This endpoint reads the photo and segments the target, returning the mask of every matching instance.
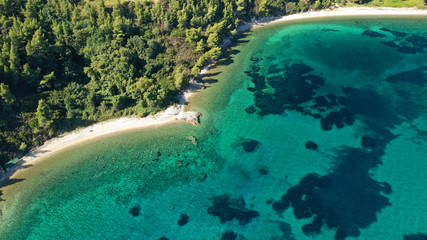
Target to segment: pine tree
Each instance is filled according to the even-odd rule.
[[[10,56],[9,60],[10,66],[9,65],[10,72],[14,79],[14,80],[18,80],[20,75],[21,69],[21,61],[19,55],[18,50],[12,42],[10,49]]]
[[[38,105],[36,115],[38,122],[38,126],[42,128],[49,127],[52,123],[53,122],[51,119],[51,110],[50,110],[48,105],[44,99],[40,99],[38,102]]]
[[[38,67],[42,67],[43,65],[44,60],[47,58],[49,45],[45,38],[43,33],[42,32],[41,28],[37,29],[39,30],[36,30],[31,41],[26,45],[27,59],[28,63],[34,68]]]

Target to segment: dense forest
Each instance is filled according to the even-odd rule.
[[[178,91],[185,87],[191,77],[196,76],[204,65],[216,57],[222,51],[218,46],[222,38],[235,34],[238,25],[253,18],[286,14],[329,7],[335,2],[330,0],[164,0],[154,1],[118,1],[106,2],[102,1],[58,0],[0,0],[0,164],[3,168],[5,163],[13,158],[22,156],[30,149],[61,133],[102,120],[125,115],[133,115],[144,116],[158,111],[175,102]]]

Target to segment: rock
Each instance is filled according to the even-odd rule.
[[[172,106],[166,109],[164,113],[167,115],[178,115],[180,113],[182,106],[178,105],[174,106]]]
[[[140,208],[138,207],[132,207],[134,208],[130,209],[129,213],[134,217],[140,216],[139,215],[140,211]]]
[[[318,145],[315,143],[311,141],[307,141],[305,145],[305,146],[307,149],[316,150],[318,149]]]
[[[169,239],[163,236],[162,237],[157,240],[169,240]]]
[[[243,149],[247,152],[253,152],[256,148],[258,146],[259,142],[255,140],[248,140],[250,141],[245,141],[242,143]]]
[[[177,223],[178,223],[179,226],[183,226],[188,223],[189,217],[189,216],[185,214],[181,214],[180,217],[180,218]]]
[[[220,195],[214,198],[213,205],[206,210],[210,214],[219,218],[222,223],[236,219],[240,225],[245,225],[252,221],[253,218],[258,217],[259,213],[256,211],[245,208],[245,202],[242,197],[234,199],[232,199],[227,195]]]
[[[200,119],[201,113],[199,112],[188,111],[183,113],[179,115],[178,115],[176,119],[182,121],[186,122],[191,123],[194,125],[196,125],[200,124]]]

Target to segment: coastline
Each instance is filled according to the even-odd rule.
[[[41,146],[31,150],[27,155],[21,158],[19,162],[5,172],[1,174],[0,183],[1,184],[25,167],[53,154],[88,140],[92,140],[109,134],[143,128],[156,126],[179,121],[183,121],[195,123],[198,118],[198,113],[185,111],[185,105],[192,95],[202,88],[202,84],[195,81],[191,81],[189,86],[186,90],[179,94],[179,105],[170,107],[163,111],[155,115],[142,118],[132,117],[126,117],[110,120],[92,125],[88,127],[70,132],[46,142]],[[364,16],[387,15],[392,16],[423,15],[427,15],[427,10],[415,8],[388,8],[351,7],[347,8],[336,8],[332,10],[325,10],[288,15],[281,17],[266,18],[261,20],[255,20],[241,26],[237,30],[238,33],[245,32],[255,27],[259,27],[267,24],[314,18],[346,16]],[[230,39],[225,39],[220,46],[226,48],[231,43]],[[209,70],[209,65],[202,70],[201,75],[205,74]]]
[[[170,107],[154,115],[143,117],[122,117],[117,119],[113,119],[94,124],[90,126],[65,133],[57,137],[51,139],[47,141],[42,145],[33,149],[5,172],[0,173],[0,185],[3,184],[21,170],[51,155],[89,140],[93,140],[110,134],[127,131],[162,125],[175,122],[187,122],[196,125],[198,122],[200,114],[196,112],[189,111],[185,111],[185,106],[193,94],[204,87],[202,83],[191,79],[188,87],[178,94],[179,104]],[[203,69],[202,74],[208,70]]]
[[[379,15],[390,16],[396,16],[403,15],[401,16],[416,15],[427,15],[427,9],[411,8],[401,8],[379,7],[342,7],[337,7],[332,10],[328,9],[317,11],[312,11],[284,16],[270,19],[266,21],[266,20],[255,21],[255,27],[263,26],[265,24],[284,22],[288,21],[326,17],[354,16],[375,16]]]

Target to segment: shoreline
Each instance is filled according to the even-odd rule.
[[[158,126],[176,122],[187,122],[195,125],[198,124],[200,113],[189,111],[185,111],[185,106],[193,94],[199,91],[199,89],[203,89],[203,83],[195,80],[190,80],[189,86],[178,94],[179,104],[171,106],[164,110],[154,115],[150,115],[145,117],[123,117],[109,120],[93,124],[93,125],[65,133],[57,137],[51,139],[47,141],[42,145],[33,149],[12,166],[5,171],[0,173],[0,186],[21,170],[53,154],[58,153],[66,149],[82,143],[88,140],[94,140],[111,134],[150,127]],[[202,75],[208,69],[203,69]]]
[[[420,9],[415,7],[411,8],[402,8],[380,7],[337,7],[332,10],[328,9],[317,11],[312,11],[284,16],[273,19],[267,22],[263,21],[256,22],[256,26],[262,26],[265,24],[284,22],[288,21],[322,17],[356,16],[376,16],[380,15],[387,16],[400,16],[427,15],[427,9]]]
[[[427,15],[427,9],[420,9],[416,7],[410,8],[377,7],[340,7],[336,5],[333,9],[326,9],[315,11],[310,11],[288,15],[272,17],[269,17],[261,19],[255,19],[241,26],[237,30],[237,32],[240,33],[247,31],[254,28],[261,27],[268,24],[280,23],[284,22],[317,18],[331,17],[350,16],[348,17],[361,16],[376,16],[380,15],[389,16],[417,16]]]
[[[114,133],[156,126],[180,121],[189,122],[194,124],[198,123],[199,113],[184,110],[186,103],[194,93],[203,88],[203,83],[192,80],[187,88],[178,94],[179,100],[179,104],[168,108],[154,115],[141,118],[135,117],[125,117],[109,120],[67,133],[47,141],[43,145],[33,149],[13,166],[8,168],[6,172],[0,173],[0,184],[3,184],[21,170],[34,163],[51,155],[86,141],[96,139]],[[279,17],[275,17],[258,20],[254,20],[237,28],[237,34],[248,31],[256,27],[260,27],[266,24],[278,23],[290,21],[308,19],[328,17],[347,16],[376,16],[381,15],[394,16],[427,15],[427,10],[415,8],[394,8],[380,7],[376,8],[362,7],[338,8],[332,10],[328,9],[317,11],[313,11]],[[225,49],[231,42],[230,38],[226,38],[220,46]],[[209,69],[211,65],[204,67],[200,74],[203,76]]]

